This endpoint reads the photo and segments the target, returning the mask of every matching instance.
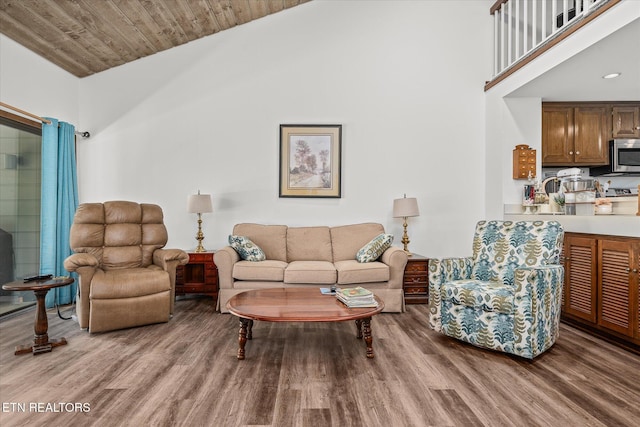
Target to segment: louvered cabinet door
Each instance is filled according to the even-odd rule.
[[[599,286],[598,295],[598,325],[627,336],[634,337],[636,310],[634,298],[636,293],[632,286],[632,270],[633,258],[632,243],[627,241],[607,240],[599,240],[598,251],[598,262],[599,266],[598,279]]]
[[[634,264],[632,264],[632,271],[631,284],[633,296],[633,299],[635,306],[634,333],[634,342],[640,345],[640,238],[633,245],[633,256]]]
[[[597,314],[596,299],[597,293],[596,282],[597,278],[596,257],[597,240],[593,238],[577,237],[567,233],[565,237],[564,253],[565,269],[564,298],[564,309],[567,314],[595,323]]]

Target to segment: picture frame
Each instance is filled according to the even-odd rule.
[[[281,124],[280,129],[280,160],[279,197],[320,198],[341,198],[341,178],[342,124]]]

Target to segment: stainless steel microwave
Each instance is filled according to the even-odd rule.
[[[607,175],[617,175],[621,174],[628,175],[640,175],[640,139],[616,139],[609,142],[609,158],[610,164],[606,166],[590,168],[590,173],[592,176]]]

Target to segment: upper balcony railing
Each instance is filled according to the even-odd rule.
[[[601,13],[621,0],[497,0],[489,11],[494,17],[494,53],[493,78],[485,87],[485,91],[519,67],[558,42]]]

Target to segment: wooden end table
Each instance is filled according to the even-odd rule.
[[[17,355],[29,353],[36,355],[52,351],[52,348],[67,344],[67,340],[63,337],[59,339],[49,339],[48,332],[48,322],[45,304],[45,299],[46,295],[50,289],[69,285],[73,283],[74,279],[67,277],[49,279],[32,281],[32,282],[15,281],[3,285],[2,288],[9,291],[34,291],[37,301],[37,305],[34,329],[34,337],[32,346],[31,344],[16,346],[14,354]]]
[[[176,272],[176,287],[175,292],[176,296],[188,294],[195,294],[212,296],[214,304],[217,302],[218,292],[218,274],[214,259],[215,251],[198,252],[188,251],[189,259],[187,264],[178,266]]]
[[[240,318],[239,345],[237,358],[241,360],[245,358],[245,342],[252,339],[252,328],[254,320],[277,322],[333,322],[354,320],[356,324],[356,338],[363,339],[366,345],[366,358],[374,358],[372,346],[371,321],[372,316],[381,312],[384,308],[384,303],[379,297],[375,296],[378,306],[374,308],[350,308],[337,300],[335,296],[322,294],[319,288],[277,288],[246,291],[232,297],[227,304],[228,311]]]
[[[408,257],[408,261],[405,268],[403,280],[403,289],[405,301],[406,304],[427,304],[429,295],[428,294],[429,289],[428,276],[428,258],[417,254],[413,254]]]

